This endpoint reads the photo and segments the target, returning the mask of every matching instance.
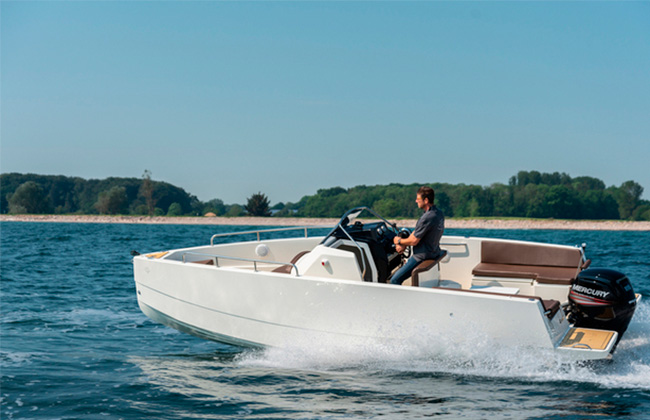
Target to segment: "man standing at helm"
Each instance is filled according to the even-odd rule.
[[[440,244],[440,240],[444,231],[444,215],[434,204],[434,200],[435,194],[433,189],[427,186],[423,186],[418,189],[416,199],[416,203],[420,209],[424,210],[424,214],[419,219],[413,232],[408,238],[403,239],[398,236],[394,237],[394,242],[396,249],[399,253],[403,252],[407,246],[413,246],[413,254],[409,259],[393,276],[390,281],[391,284],[402,284],[406,279],[410,277],[413,270],[419,263],[425,260],[437,258],[441,254]]]

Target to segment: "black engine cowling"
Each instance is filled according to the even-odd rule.
[[[622,273],[614,270],[601,268],[590,268],[580,272],[571,288],[569,295],[570,309],[570,319],[576,327],[582,327],[618,331],[618,340],[620,340],[627,328],[636,308],[636,297],[629,279]]]

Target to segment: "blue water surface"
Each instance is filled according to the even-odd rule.
[[[637,419],[650,417],[650,298],[641,304],[611,363],[591,365],[553,364],[519,352],[472,353],[472,343],[444,354],[397,353],[380,348],[332,352],[322,348],[254,351],[202,340],[149,321],[139,310],[134,291],[131,250],[146,252],[206,244],[212,234],[255,227],[168,225],[39,223],[4,222],[0,224],[1,315],[0,358],[1,376],[0,417],[4,419],[238,419],[242,418],[273,419],[403,419],[435,416],[439,418],[592,419],[610,417]],[[535,230],[447,230],[447,234],[521,239],[572,245],[587,243],[587,253],[594,265],[615,268],[629,275],[637,292],[650,297],[650,232],[539,231]]]

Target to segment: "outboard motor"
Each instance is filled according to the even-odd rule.
[[[570,320],[577,327],[593,328],[614,331],[618,332],[618,343],[626,330],[636,308],[636,297],[629,279],[622,273],[614,270],[601,268],[590,268],[580,272],[571,288],[569,295]]]

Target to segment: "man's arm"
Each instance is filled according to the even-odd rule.
[[[402,253],[407,246],[415,246],[419,243],[420,239],[420,238],[416,237],[412,232],[409,237],[403,239],[398,236],[394,236],[394,243],[396,247],[397,252]]]

